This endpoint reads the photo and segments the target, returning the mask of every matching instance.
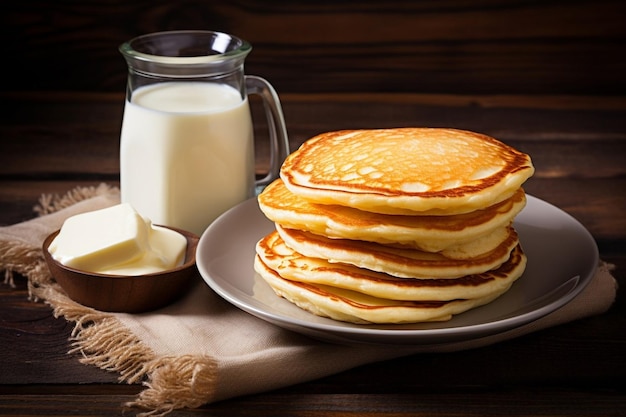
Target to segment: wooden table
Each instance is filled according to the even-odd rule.
[[[484,348],[455,353],[425,354],[364,366],[329,377],[271,392],[226,401],[195,410],[175,412],[171,415],[288,416],[416,416],[552,415],[617,416],[626,412],[626,360],[626,303],[622,289],[614,306],[606,313]],[[472,96],[398,94],[286,94],[281,96],[293,148],[317,132],[345,128],[397,126],[447,126],[474,130],[494,136],[530,154],[538,171],[525,187],[528,193],[561,207],[582,222],[596,238],[602,259],[618,266],[614,273],[623,288],[626,283],[626,114],[626,101],[623,97],[563,96]],[[0,224],[7,225],[35,217],[32,207],[42,193],[62,193],[78,185],[118,184],[118,138],[124,100],[120,94],[60,93],[47,95],[3,93],[2,102],[12,104],[0,117]],[[16,276],[15,287],[0,284],[0,415],[122,415],[124,402],[131,400],[143,387],[117,383],[117,375],[79,363],[77,355],[68,355],[71,324],[53,317],[50,307],[28,301],[25,280]],[[266,165],[263,124],[259,128],[259,172]]]

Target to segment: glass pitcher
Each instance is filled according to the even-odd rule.
[[[278,177],[280,166],[290,151],[285,123],[278,95],[272,86],[263,78],[244,74],[244,62],[252,47],[248,42],[226,33],[193,30],[154,33],[137,37],[121,45],[120,50],[128,66],[127,88],[120,143],[120,185],[122,202],[130,203],[139,213],[154,223],[190,231],[200,235],[212,221],[229,208],[253,196],[256,187],[265,185]],[[269,126],[271,155],[269,172],[262,180],[255,181],[253,125],[247,94],[261,95]]]

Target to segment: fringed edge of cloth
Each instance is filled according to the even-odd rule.
[[[4,270],[4,284],[15,287],[14,280],[14,273],[17,273],[27,278],[29,298],[34,301],[39,301],[34,293],[34,289],[39,286],[52,283],[53,281],[44,259],[40,248],[36,247],[32,247],[22,242],[10,242],[0,240],[0,270]]]
[[[211,395],[215,390],[215,385],[217,377],[217,364],[211,357],[198,355],[185,355],[178,357],[163,357],[153,361],[148,366],[149,380],[143,384],[148,388],[141,392],[136,400],[125,404],[130,407],[137,407],[153,410],[141,414],[137,417],[156,416],[163,416],[176,409],[187,408],[197,408],[211,401]]]
[[[33,211],[40,216],[50,214],[71,206],[81,201],[98,196],[105,195],[114,192],[119,192],[118,188],[105,183],[102,183],[97,186],[78,186],[62,195],[56,194],[42,194],[39,198],[38,203],[33,207]]]
[[[126,408],[137,407],[148,411],[139,413],[137,417],[147,417],[164,416],[177,409],[186,408],[197,408],[210,401],[210,395],[214,390],[217,371],[217,364],[210,356],[193,355],[158,357],[110,313],[101,312],[74,302],[52,286],[44,286],[37,289],[38,296],[53,307],[55,317],[63,316],[66,320],[76,323],[71,335],[72,347],[69,353],[80,353],[82,357],[79,362],[120,374],[119,380],[130,384],[141,382],[146,387],[135,400],[125,404]]]
[[[75,324],[70,337],[71,347],[69,353],[83,355],[79,362],[119,374],[119,380],[130,384],[142,382],[145,387],[136,400],[123,404],[127,407],[137,407],[147,411],[139,413],[137,417],[150,417],[163,416],[177,409],[198,407],[210,401],[210,395],[214,390],[217,371],[217,365],[211,357],[195,355],[176,357],[158,357],[111,313],[99,311],[75,302],[68,297],[52,277],[46,264],[40,247],[33,247],[23,242],[0,241],[0,271],[4,270],[4,284],[14,286],[14,272],[27,278],[29,299],[36,302],[43,301],[52,307],[55,318],[62,317]],[[42,195],[33,210],[40,216],[56,212],[86,199],[106,194],[117,189],[105,183],[95,187],[78,187],[63,195],[51,194]]]

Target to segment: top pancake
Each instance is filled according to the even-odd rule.
[[[511,197],[535,171],[529,156],[488,136],[464,130],[431,128],[397,128],[395,129],[351,130],[323,133],[307,141],[284,161],[280,173],[286,187],[292,192],[315,203],[343,205],[371,212],[387,214],[451,215],[466,213],[490,206]]]

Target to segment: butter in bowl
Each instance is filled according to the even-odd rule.
[[[146,312],[165,306],[178,298],[188,289],[197,273],[195,262],[195,254],[199,237],[193,233],[169,227],[154,225],[138,213],[128,204],[120,204],[111,207],[70,217],[64,223],[61,229],[48,236],[43,243],[43,253],[52,275],[70,298],[79,303],[102,311],[134,313]]]

